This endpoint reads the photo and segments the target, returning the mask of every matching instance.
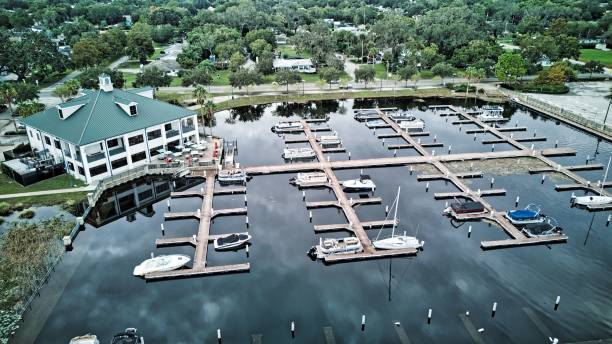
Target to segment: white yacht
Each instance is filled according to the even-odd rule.
[[[329,239],[320,239],[319,245],[314,246],[308,251],[308,255],[312,258],[322,259],[329,255],[342,254],[347,254],[358,253],[363,251],[363,247],[361,243],[358,238],[354,237],[346,237],[337,239],[333,238]]]
[[[316,155],[314,151],[310,148],[286,148],[283,152],[283,158],[286,159],[305,159],[314,158]]]
[[[191,259],[187,255],[177,254],[172,255],[163,255],[151,258],[144,261],[140,264],[135,267],[133,273],[136,276],[143,276],[149,273],[170,271],[175,270],[182,267],[188,263]]]
[[[218,173],[217,176],[218,181],[222,183],[245,183],[247,180],[247,174],[241,169],[234,169],[230,170],[223,170]]]
[[[420,131],[424,130],[425,125],[424,121],[413,116],[411,120],[401,120],[397,121],[400,128],[406,131]]]
[[[390,238],[379,239],[381,233],[382,233],[383,228],[382,226],[376,238],[372,243],[375,248],[380,249],[390,250],[395,249],[406,249],[410,248],[417,249],[421,249],[424,245],[424,241],[420,241],[415,237],[406,235],[405,231],[403,235],[395,235],[395,229],[397,222],[397,209],[399,204],[400,188],[398,186],[398,192],[395,200],[392,206],[394,209],[394,216],[393,225]]]
[[[611,161],[612,161],[612,155],[609,159],[603,180],[599,195],[582,196],[576,197],[573,193],[570,201],[572,205],[587,206],[601,206],[608,205],[612,204],[612,197],[603,195],[604,186],[606,181]]]
[[[100,343],[96,335],[91,334],[88,334],[84,335],[75,337],[70,340],[69,344],[98,344]]]
[[[318,138],[318,140],[321,146],[325,147],[332,146],[337,146],[341,144],[341,141],[337,136],[333,135],[323,135]]]
[[[504,108],[502,106],[496,105],[490,105],[488,106],[483,106],[481,109],[482,112],[477,116],[478,119],[485,120],[494,120],[503,119],[503,112]]]
[[[305,172],[301,173],[298,173],[296,177],[290,179],[290,184],[295,185],[299,187],[304,187],[314,185],[319,185],[327,183],[328,179],[326,174],[322,172]]]
[[[303,126],[301,122],[295,121],[293,122],[281,122],[277,123],[272,127],[272,131],[279,133],[291,131],[294,131],[303,129]]]
[[[346,180],[342,182],[342,186],[345,191],[374,191],[376,187],[375,183],[371,179],[369,175],[361,175],[359,179]]]
[[[231,250],[240,248],[246,245],[252,236],[247,233],[242,233],[240,234],[232,234],[222,237],[218,238],[214,240],[214,246],[215,250]]]

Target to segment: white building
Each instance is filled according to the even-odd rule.
[[[86,90],[82,96],[50,108],[21,120],[26,127],[31,147],[37,151],[48,151],[57,162],[65,161],[67,173],[88,183],[111,176],[154,161],[161,149],[171,149],[188,141],[199,143],[197,114],[190,110],[153,99],[153,88],[129,90],[114,89],[109,76],[100,75],[100,90]]]
[[[274,59],[273,63],[273,67],[275,71],[284,70],[288,70],[296,72],[305,73],[316,73],[316,69],[310,59],[296,58],[291,58],[289,59]]]

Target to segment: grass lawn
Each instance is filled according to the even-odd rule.
[[[309,58],[311,56],[307,52],[301,53],[298,54],[296,50],[293,45],[280,45],[276,48],[281,54],[282,57],[295,57],[297,56],[305,58]]]
[[[387,68],[386,64],[380,63],[382,64],[374,64],[374,66],[376,73],[375,78],[378,79],[382,79],[386,80],[387,78]],[[358,68],[362,66],[364,66],[367,64],[361,64],[356,67]]]
[[[124,78],[125,82],[124,84],[124,88],[131,88],[136,78],[136,74],[130,73],[123,73]]]
[[[584,62],[593,61],[597,61],[601,63],[607,67],[612,67],[612,51],[604,51],[596,49],[581,49],[580,54],[579,60]]]
[[[0,194],[7,194],[29,192],[51,190],[57,189],[72,188],[73,184],[79,187],[86,186],[83,182],[72,177],[67,174],[65,174],[50,178],[24,187],[3,173],[0,173]]]

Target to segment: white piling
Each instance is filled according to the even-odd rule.
[[[413,172],[413,167],[411,164],[410,169],[410,174],[414,173]]]
[[[494,302],[492,308],[492,317],[494,317],[496,312],[497,306],[497,302]]]
[[[418,145],[419,144],[421,144],[421,140],[419,137],[417,140]]]
[[[384,147],[385,143],[385,138],[383,138],[382,140],[382,144]]]
[[[477,138],[477,134],[475,133],[474,133],[474,137],[473,138],[475,142]]]
[[[429,324],[431,321],[432,315],[432,311],[431,307],[428,311],[428,317],[427,315],[428,321]]]
[[[547,175],[543,174],[542,175],[541,183],[543,184],[545,180],[546,176]]]
[[[560,296],[557,296],[555,301],[555,305],[554,310],[557,310],[560,302]]]
[[[445,210],[448,206],[448,201],[446,201],[445,204]]]
[[[450,154],[452,149],[452,145],[449,145],[448,150],[448,154]]]
[[[606,226],[608,226],[612,218],[612,215],[608,215],[607,219]]]
[[[303,189],[302,194],[303,201],[305,201],[305,189],[304,191]]]
[[[248,229],[249,226],[249,219],[247,215],[245,218],[245,222]]]
[[[311,223],[312,221],[312,211],[309,211],[309,217]]]
[[[152,251],[150,254],[151,259],[152,258],[154,258],[154,254]]]
[[[331,161],[330,160],[330,156],[328,154],[327,158],[327,162]]]
[[[217,339],[220,340],[222,339],[221,330],[219,329],[217,329]]]
[[[247,196],[245,193],[244,198],[244,203],[246,207],[247,204]]]
[[[173,188],[176,188],[176,181],[173,181]]]
[[[555,148],[559,147],[558,146],[558,140],[555,140]]]
[[[478,196],[481,196],[481,191],[479,188],[477,191]]]
[[[531,144],[531,148],[529,149],[534,150],[534,144]]]
[[[435,150],[432,150],[432,156],[435,156]]]
[[[428,192],[429,186],[429,182],[427,182],[426,185],[426,192]]]
[[[590,155],[587,155],[586,160],[586,164],[588,164],[590,159]]]
[[[202,187],[200,187],[200,193],[203,194],[204,192],[204,188]]]
[[[397,155],[397,149],[395,149],[394,152],[394,157],[398,156]]]
[[[434,135],[434,142],[438,141],[437,140],[437,135],[438,134]],[[420,144],[420,141],[419,142]]]
[[[519,200],[520,200],[520,196],[517,196],[515,202],[515,207],[518,206]]]
[[[165,230],[164,225],[165,224],[161,223],[161,227],[162,235],[163,235]]]
[[[493,176],[491,179],[491,184],[490,182],[491,186],[492,187],[493,187],[494,181],[495,180]]]
[[[513,133],[511,133],[510,136],[511,139],[513,139]]]
[[[496,150],[495,149],[495,144],[492,144],[492,151]]]
[[[167,207],[169,211],[171,209],[170,200],[169,198],[167,201]]]
[[[291,323],[291,332],[292,336],[295,336],[295,323],[293,320]]]
[[[534,129],[533,137],[536,137],[537,131],[537,129]]]
[[[385,208],[385,215],[388,215],[389,209],[388,205],[386,205]]]
[[[201,215],[201,209],[197,209],[197,216],[200,217]]]
[[[361,330],[364,331],[366,322],[366,317],[364,313],[361,318]]]
[[[468,230],[468,237],[472,236],[471,235],[472,229],[472,225],[469,225]]]
[[[351,152],[348,152],[348,159],[351,160]]]

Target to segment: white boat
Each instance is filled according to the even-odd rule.
[[[215,250],[231,250],[240,248],[246,245],[252,236],[247,233],[242,233],[240,234],[232,234],[218,238],[214,240],[214,246]]]
[[[367,120],[365,123],[366,127],[371,128],[376,128],[387,127],[388,125],[384,120],[380,119],[376,119],[372,120]]]
[[[286,159],[305,159],[314,158],[316,155],[314,151],[310,148],[286,148],[283,152],[283,158]]]
[[[402,129],[406,131],[420,131],[424,130],[425,124],[423,120],[413,117],[415,119],[409,120],[402,120],[398,121],[398,126]]]
[[[389,117],[393,120],[397,122],[404,121],[413,121],[417,118],[416,117],[411,115],[407,112],[401,111],[398,110],[389,114]]]
[[[403,235],[395,235],[395,229],[397,222],[397,209],[399,204],[400,188],[398,186],[398,192],[395,200],[392,206],[392,209],[394,206],[394,215],[392,231],[390,237],[382,239],[379,239],[381,233],[382,233],[383,228],[382,226],[376,238],[372,243],[375,248],[380,249],[390,250],[395,249],[407,249],[411,248],[416,249],[420,249],[424,246],[424,241],[420,241],[415,237],[406,235],[405,231]]]
[[[322,259],[329,255],[358,253],[363,251],[363,247],[361,243],[358,238],[354,237],[346,237],[337,239],[333,238],[327,239],[320,239],[319,245],[314,246],[309,250],[308,255],[313,258]]]
[[[504,215],[512,224],[517,225],[524,225],[528,224],[541,223],[545,221],[546,217],[542,215],[540,207],[534,204],[530,204],[523,209],[517,209],[508,211]]]
[[[272,131],[279,133],[291,131],[294,131],[303,129],[303,126],[301,122],[281,122],[277,123],[272,127]]]
[[[223,170],[218,173],[217,176],[219,182],[224,183],[222,182],[229,183],[245,183],[247,180],[247,174],[241,169],[234,169],[230,170]]]
[[[497,105],[490,105],[488,106],[483,106],[481,109],[482,112],[477,116],[478,119],[485,120],[494,120],[503,119],[503,111],[505,109],[501,106]]]
[[[534,238],[553,236],[555,236],[563,234],[562,228],[557,225],[556,220],[547,217],[546,221],[539,223],[534,223],[524,226],[521,230],[527,237]]]
[[[70,340],[69,344],[99,344],[99,340],[98,340],[96,335],[88,334],[84,335],[75,337]]]
[[[328,179],[326,174],[322,172],[306,172],[302,173],[298,173],[296,177],[290,179],[290,184],[302,187],[314,185],[319,185],[327,183]]]
[[[323,135],[318,138],[318,140],[321,146],[337,146],[341,144],[341,140],[336,136],[334,135]]]
[[[371,179],[369,175],[361,175],[359,179],[346,180],[342,182],[342,186],[345,191],[374,191],[376,187],[375,183]]]
[[[612,158],[612,155],[609,159],[603,180],[599,195],[595,195],[585,196],[576,197],[573,193],[570,201],[572,205],[587,206],[599,206],[608,205],[612,204],[612,197],[603,195],[604,186],[607,178],[607,176]]]
[[[143,276],[149,273],[170,271],[175,270],[182,267],[188,263],[191,259],[187,255],[177,254],[171,255],[163,255],[151,258],[144,261],[140,264],[135,267],[133,273],[136,276]]]

